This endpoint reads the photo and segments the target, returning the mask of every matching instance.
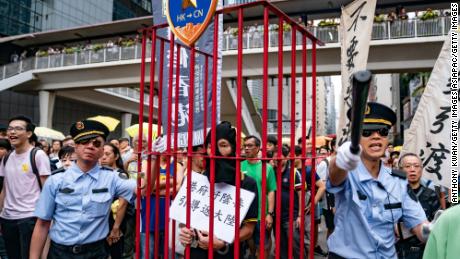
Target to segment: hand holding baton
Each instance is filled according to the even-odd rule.
[[[364,115],[367,102],[368,95],[370,84],[372,77],[371,71],[366,70],[362,70],[364,71],[359,71],[353,74],[352,102],[351,113],[351,142],[350,151],[354,154],[358,154],[360,149],[359,144],[362,132],[362,128]]]

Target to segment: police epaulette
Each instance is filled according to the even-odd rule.
[[[67,170],[63,167],[62,167],[60,168],[59,168],[51,172],[51,175],[55,175],[56,174],[65,172]]]
[[[398,177],[404,180],[406,180],[407,177],[405,172],[395,169],[392,169],[391,173],[389,173],[393,176],[394,176]]]
[[[114,169],[107,166],[101,166],[102,171],[103,170],[114,171]]]

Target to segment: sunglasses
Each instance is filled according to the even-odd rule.
[[[362,134],[363,137],[370,137],[374,132],[378,132],[379,135],[383,137],[387,137],[389,134],[389,129],[387,128],[380,128],[378,129],[363,129]]]
[[[86,145],[90,143],[92,143],[93,146],[97,148],[101,147],[103,143],[101,140],[97,139],[84,139],[86,140],[82,140],[75,143],[78,144]]]

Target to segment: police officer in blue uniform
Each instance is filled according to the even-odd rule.
[[[389,143],[388,138],[389,130],[396,121],[396,115],[390,108],[378,103],[368,103],[365,114],[362,134],[360,142],[360,153],[356,155],[350,152],[350,142],[346,142],[338,149],[337,156],[332,158],[330,165],[330,172],[327,184],[327,190],[335,195],[336,201],[335,230],[328,240],[329,258],[333,259],[340,258],[384,259],[397,258],[395,247],[395,235],[394,226],[401,218],[405,226],[409,229],[421,240],[427,239],[422,230],[423,226],[427,223],[425,213],[415,197],[408,194],[407,187],[407,182],[404,175],[384,166],[381,160]],[[348,118],[352,112],[348,110]]]
[[[37,221],[34,231],[30,251],[30,258],[35,259],[40,258],[48,233],[51,241],[48,258],[108,258],[108,253],[105,240],[109,232],[108,217],[111,203],[114,196],[120,197],[130,201],[136,186],[136,181],[124,179],[110,169],[98,165],[98,160],[102,156],[104,143],[109,133],[107,127],[100,123],[95,121],[86,120],[77,122],[72,125],[70,132],[76,144],[75,150],[77,155],[77,161],[66,171],[49,177],[44,186],[35,211]],[[51,220],[53,223],[50,229]]]

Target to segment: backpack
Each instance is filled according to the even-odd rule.
[[[335,196],[334,194],[329,192],[326,190],[325,194],[326,200],[326,205],[328,210],[332,210],[335,206]],[[326,157],[326,159],[322,160],[323,163],[323,160],[326,164],[326,179],[328,178],[329,174],[329,161]]]
[[[30,153],[30,161],[32,168],[33,173],[36,177],[41,192],[42,189],[42,184],[40,180],[40,177],[38,169],[36,163],[36,153],[41,149],[37,147],[33,147],[33,148]],[[12,151],[5,155],[2,161],[4,168],[6,165],[6,163]],[[0,184],[0,190],[2,189],[3,185],[3,178]]]

